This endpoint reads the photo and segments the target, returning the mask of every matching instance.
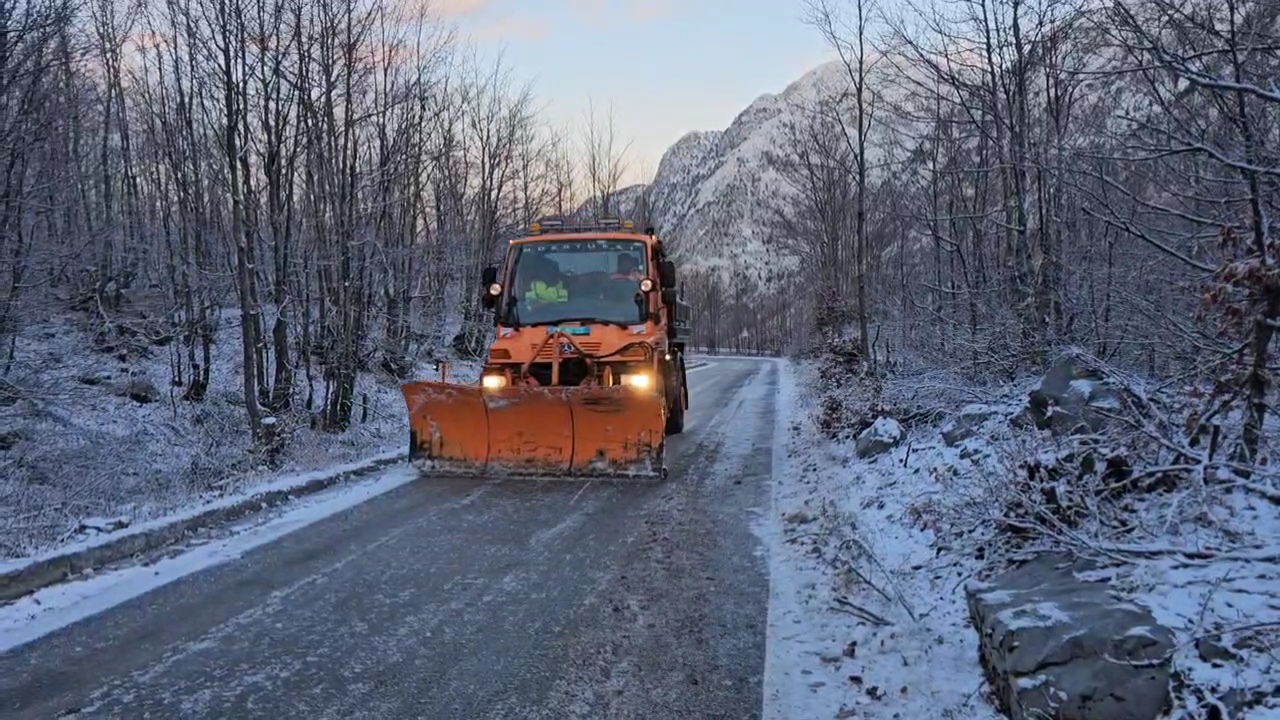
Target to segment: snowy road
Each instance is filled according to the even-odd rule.
[[[0,717],[110,716],[151,717],[680,718],[759,718],[768,592],[767,562],[752,527],[768,506],[777,368],[767,361],[720,360],[690,375],[692,405],[685,434],[672,439],[671,479],[659,485],[485,482],[422,478],[299,530],[236,559],[179,580],[0,656]]]

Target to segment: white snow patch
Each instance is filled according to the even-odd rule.
[[[1011,630],[1033,627],[1049,627],[1070,622],[1071,616],[1060,609],[1055,603],[1047,602],[1040,602],[1015,607],[1002,611],[998,615],[999,619]]]

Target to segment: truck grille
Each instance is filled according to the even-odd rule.
[[[600,342],[589,342],[581,341],[576,343],[577,347],[587,354],[595,355],[601,351],[602,345]],[[547,343],[538,354],[535,359],[549,361],[553,359],[555,355],[555,348],[553,344],[558,341],[552,341],[552,343]],[[530,350],[535,352],[538,348],[538,344],[531,344]]]

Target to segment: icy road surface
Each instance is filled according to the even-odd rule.
[[[249,551],[242,557],[187,576],[0,655],[0,717],[70,717],[548,718],[760,718],[768,590],[767,561],[752,526],[768,507],[777,366],[768,361],[725,360],[690,374],[691,406],[685,434],[670,441],[671,478],[662,484],[478,481],[426,478],[411,482]]]

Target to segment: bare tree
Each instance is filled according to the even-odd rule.
[[[549,206],[556,215],[564,217],[570,215],[581,203],[581,168],[579,162],[580,158],[574,151],[574,147],[570,140],[572,133],[570,128],[554,128],[550,131],[548,154],[548,170],[551,198]]]
[[[0,47],[3,51],[3,61],[0,65],[0,86],[3,90],[3,111],[0,115],[0,147],[4,147],[2,161],[6,171],[0,183],[0,266],[6,268],[0,286],[0,346],[4,347],[5,359],[0,376],[7,376],[12,369],[19,325],[19,301],[37,280],[32,277],[32,262],[39,246],[32,234],[31,212],[36,203],[37,183],[55,181],[41,165],[42,154],[53,140],[57,108],[42,91],[48,81],[55,76],[60,56],[66,58],[66,53],[58,51],[74,18],[74,5],[63,0],[40,0],[36,2],[10,3],[0,15]]]
[[[868,51],[868,25],[874,8],[868,0],[852,0],[852,18],[846,18],[834,0],[810,0],[808,4],[808,22],[819,30],[826,42],[836,50],[848,81],[848,87],[837,99],[833,112],[835,124],[839,129],[853,164],[853,208],[852,269],[856,290],[855,296],[860,355],[874,367],[875,360],[870,351],[869,314],[867,280],[872,251],[868,241],[867,222],[867,195],[869,191],[868,141],[872,130],[874,103],[873,90],[870,86],[873,61]]]
[[[1098,210],[1109,222],[1200,276],[1203,284],[1204,337],[1211,350],[1207,358],[1220,391],[1204,421],[1242,399],[1245,410],[1240,459],[1249,464],[1256,460],[1272,388],[1271,347],[1280,317],[1280,289],[1274,218],[1280,211],[1280,173],[1274,170],[1280,160],[1280,146],[1272,130],[1280,121],[1280,94],[1275,91],[1274,75],[1280,71],[1280,39],[1275,31],[1276,9],[1272,3],[1231,0],[1217,7],[1176,0],[1146,0],[1141,3],[1115,1],[1106,17],[1111,32],[1157,113],[1122,115],[1132,138],[1122,149],[1128,162],[1148,166],[1160,177],[1159,192],[1136,193],[1111,174],[1101,180],[1141,207],[1158,225],[1130,223],[1112,211]]]
[[[593,209],[599,217],[609,217],[617,212],[613,200],[626,171],[625,157],[631,143],[621,144],[615,125],[615,114],[611,103],[603,116],[598,116],[593,99],[588,105],[583,138],[583,153],[586,181],[592,196]]]

